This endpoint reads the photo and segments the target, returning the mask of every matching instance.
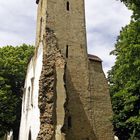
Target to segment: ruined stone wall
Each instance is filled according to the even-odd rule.
[[[94,133],[91,125],[89,121],[89,111],[90,113],[89,106],[89,91],[88,93],[89,82],[88,63],[87,56],[86,37],[85,24],[84,5],[84,1],[82,0],[76,0],[78,1],[73,0],[69,1],[69,10],[67,10],[67,1],[63,0],[53,1],[55,0],[51,0],[47,2],[47,11],[46,9],[47,17],[47,27],[53,29],[55,33],[58,40],[58,46],[65,57],[67,62],[66,69],[65,82],[66,80],[67,101],[65,109],[66,109],[65,123],[63,129],[63,130],[66,134],[66,139],[69,140],[78,140],[90,138],[93,139],[94,137]]]
[[[64,72],[65,63],[64,59],[61,54],[60,50],[58,49],[56,36],[52,30],[48,28],[46,28],[46,35],[44,39],[43,61],[43,66],[40,79],[39,86],[39,102],[40,116],[40,120],[41,124],[39,133],[37,139],[40,140],[44,139],[47,140],[53,140],[58,139],[58,132],[60,135],[60,140],[61,138],[61,129],[64,123],[64,115],[65,117],[64,108],[65,98],[66,98],[63,78]],[[61,99],[59,98],[62,97]]]
[[[111,121],[112,117],[112,110],[110,97],[107,80],[106,79],[104,73],[102,69],[102,66],[101,61],[97,61],[97,60],[90,59],[89,63],[90,77],[90,92],[91,96],[90,100],[91,110],[91,116],[93,125],[93,129],[95,133],[97,140],[113,140],[113,129]]]
[[[38,8],[38,19],[37,38],[37,42],[41,41],[45,42],[44,37],[47,36],[45,32],[47,28],[54,31],[55,36],[57,40],[58,47],[61,51],[62,55],[65,57],[66,63],[65,71],[66,71],[65,75],[65,79],[67,95],[67,101],[65,104],[65,113],[66,113],[64,126],[63,127],[63,132],[66,133],[66,139],[74,140],[78,140],[90,138],[94,139],[94,133],[90,122],[89,121],[89,114],[90,112],[89,107],[89,103],[90,99],[88,90],[89,84],[88,62],[87,55],[86,38],[85,21],[84,4],[84,0],[76,0],[78,1],[73,0],[69,1],[69,8],[67,4],[68,1],[62,0],[40,0]],[[47,48],[48,46],[47,41],[45,46]]]
[[[28,67],[25,84],[25,89],[24,87],[25,92],[23,93],[22,114],[20,129],[20,135],[19,140],[26,140],[31,138],[33,140],[37,140],[35,139],[42,140],[42,139],[49,140],[53,140],[55,139],[60,140],[65,137],[65,134],[61,132],[61,128],[62,128],[64,124],[65,114],[64,106],[66,99],[66,95],[64,78],[65,68],[65,61],[58,47],[57,40],[53,30],[46,28],[46,36],[44,36],[43,40],[37,48],[35,53],[28,66]]]

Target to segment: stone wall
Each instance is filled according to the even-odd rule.
[[[90,55],[89,63],[90,69],[90,86],[91,102],[90,100],[91,108],[91,116],[93,124],[93,129],[95,133],[97,140],[113,140],[113,129],[111,121],[112,117],[112,110],[110,97],[107,80],[106,79],[103,71],[102,68],[101,60],[97,57],[95,56],[91,57]]]
[[[57,133],[61,134],[61,127],[63,126],[64,122],[65,113],[64,112],[64,105],[66,96],[65,93],[64,83],[63,79],[65,63],[64,59],[61,54],[60,50],[58,48],[57,40],[54,33],[51,29],[47,28],[46,29],[46,36],[44,39],[43,61],[43,66],[40,79],[39,86],[39,102],[40,116],[40,120],[41,124],[40,129],[37,140],[43,140],[41,139],[49,140],[58,139]]]
[[[34,140],[72,140],[112,140],[112,127],[109,119],[112,114],[110,100],[107,83],[102,70],[101,63],[94,59],[94,62],[91,58],[89,63],[87,52],[85,21],[84,0],[72,0],[68,1],[64,0],[37,0],[38,6],[37,31],[36,40],[36,52],[29,65],[25,84],[26,92],[24,93],[23,102],[22,117],[20,133],[20,140],[26,140],[31,137]],[[41,59],[38,59],[38,54],[40,47],[42,48],[41,53]],[[34,91],[29,93],[29,86],[33,87],[31,91]],[[26,111],[25,107],[29,105],[30,107]],[[33,80],[35,83],[31,84]],[[37,112],[37,117],[35,113],[35,112]]]
[[[67,95],[67,103],[65,103],[65,110],[66,114],[65,119],[65,123],[63,128],[63,132],[66,133],[66,137],[71,140],[76,138],[77,140],[84,139],[90,137],[94,138],[94,133],[91,125],[89,121],[89,93],[88,89],[89,85],[89,79],[88,62],[87,53],[86,38],[85,21],[84,0],[76,0],[78,1],[73,0],[69,1],[69,8],[67,8],[67,1],[63,0],[56,0],[58,1],[52,0],[47,1],[45,0],[40,0],[38,4],[38,12],[37,39],[36,43],[38,47],[39,41],[44,41],[44,37],[48,35],[46,35],[46,27],[54,31],[55,36],[57,40],[58,47],[61,51],[62,55],[64,56],[66,61],[65,76],[65,80]],[[47,48],[48,46],[47,41],[45,46]],[[84,81],[81,85],[81,80]],[[85,127],[91,129],[84,129]]]

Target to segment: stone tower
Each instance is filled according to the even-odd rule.
[[[113,140],[112,126],[110,120],[112,115],[110,99],[107,83],[101,67],[101,61],[98,57],[87,54],[87,50],[85,20],[84,0],[37,0],[38,8],[37,27],[36,44],[36,48],[34,56],[31,60],[28,67],[23,96],[22,113],[19,140],[28,140],[26,139],[39,140]]]

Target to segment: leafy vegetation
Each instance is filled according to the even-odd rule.
[[[0,48],[0,136],[1,136],[12,129],[14,132],[14,139],[18,139],[18,132],[20,120],[21,106],[22,89],[24,84],[25,74],[26,74],[27,64],[30,58],[33,54],[34,47],[29,45],[23,44],[23,45],[15,47],[11,46],[7,46],[3,47]]]
[[[121,1],[130,9],[133,11],[133,16],[132,17],[138,20],[140,20],[140,0],[119,0]]]
[[[140,23],[138,22],[131,22],[131,24],[127,26],[122,30],[117,43],[115,49],[112,53],[112,54],[116,55],[116,61],[115,65],[109,73],[110,89],[111,94],[112,98],[113,109],[115,114],[114,115],[113,122],[117,135],[123,140],[129,140],[127,139],[132,137],[131,136],[135,137],[140,138],[140,88],[139,90],[140,84],[140,33]]]
[[[139,140],[140,138],[140,0],[121,0],[129,9],[133,10],[133,15],[132,15],[130,24],[123,28],[122,29],[118,38],[117,42],[115,46],[115,50],[110,53],[116,56],[116,60],[115,64],[109,72],[108,78],[110,83],[110,91],[112,99],[113,111],[114,111],[113,122],[115,134],[119,137],[120,140]]]

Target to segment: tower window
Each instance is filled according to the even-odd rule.
[[[39,36],[41,40],[42,30],[42,22],[43,20],[41,16],[40,23],[40,27]]]
[[[70,115],[68,118],[68,128],[70,129],[72,126],[72,121],[71,123],[72,120]]]
[[[28,140],[32,140],[31,133],[31,131],[29,131]]]
[[[39,0],[36,0],[36,4],[40,3],[39,2]]]
[[[68,45],[66,45],[66,58],[68,58]]]
[[[71,10],[70,9],[70,5],[69,1],[67,1],[66,6],[67,11]]]

